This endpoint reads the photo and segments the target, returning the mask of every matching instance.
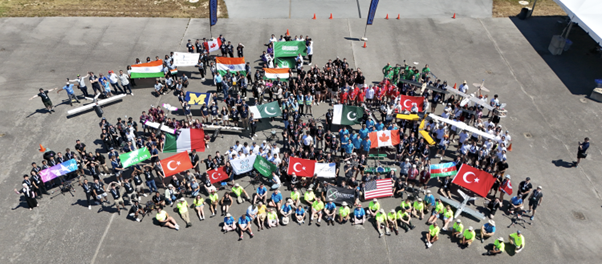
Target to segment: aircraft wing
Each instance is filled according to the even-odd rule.
[[[441,201],[447,204],[448,204],[453,207],[457,208],[461,208],[462,204],[460,202],[447,198],[443,196],[440,196]]]
[[[83,112],[91,109],[94,107],[95,103],[91,103],[77,108],[72,109],[67,112],[67,115],[71,115]],[[97,101],[97,104],[100,106],[119,100],[125,97],[127,95],[123,94],[119,94],[121,95],[117,95],[101,100]]]
[[[495,136],[471,126],[467,125],[463,122],[454,121],[446,118],[444,118],[434,114],[429,114],[428,116],[433,119],[439,121],[444,122],[457,127],[458,128],[462,130],[466,130],[472,133],[474,133],[482,137],[490,139],[495,139]]]
[[[175,134],[176,132],[175,130],[171,128],[160,123],[148,121],[146,121],[145,124],[146,125],[153,128],[158,129],[160,128],[160,130],[171,134]]]
[[[485,218],[485,216],[479,212],[474,209],[468,207],[464,207],[462,211],[462,212],[470,215],[480,220],[484,220]]]

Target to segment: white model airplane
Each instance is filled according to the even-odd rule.
[[[454,218],[458,218],[462,212],[466,213],[480,220],[484,220],[485,216],[479,212],[471,208],[467,207],[467,203],[470,201],[476,201],[478,197],[471,197],[466,194],[460,190],[458,190],[458,192],[463,198],[463,199],[462,203],[458,202],[442,196],[438,197],[442,200],[441,201],[447,204],[456,208],[457,208]]]
[[[172,134],[176,134],[176,130],[167,126],[162,123],[153,122],[149,121],[146,121],[145,124],[146,125],[153,128],[166,132]]]
[[[472,133],[474,133],[482,137],[489,139],[495,140],[495,136],[484,131],[482,131],[472,126],[470,126],[463,122],[454,121],[434,114],[429,114],[428,116],[432,119],[452,125],[459,129],[468,131]]]
[[[97,105],[101,106],[121,99],[126,96],[126,94],[122,94],[113,96],[106,99],[101,100],[97,100],[98,96],[99,97],[100,93],[98,93],[94,98],[84,97],[87,100],[93,101],[94,102],[74,109],[69,110],[66,114],[71,115],[79,113],[84,112],[91,109],[96,105]]]

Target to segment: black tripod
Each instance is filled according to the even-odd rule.
[[[525,229],[526,229],[525,223],[526,224],[531,225],[532,223],[527,221],[523,216],[522,213],[522,211],[516,211],[512,216],[510,219],[511,219],[511,224],[506,228],[515,227],[518,225]]]
[[[61,194],[63,194],[63,197],[68,191],[74,198],[74,194],[75,190],[72,184],[73,182],[73,180],[68,180],[70,181],[64,181],[59,187],[60,192],[49,198],[52,199],[56,197]]]

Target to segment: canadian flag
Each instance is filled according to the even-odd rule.
[[[512,184],[511,186],[511,181],[508,179],[506,179],[500,186],[500,190],[504,192],[509,195],[512,195],[513,191]]]
[[[220,182],[229,178],[227,173],[225,171],[225,166],[223,166],[216,169],[211,170],[207,171],[207,175],[209,178],[211,183],[213,184],[219,182]]]
[[[414,103],[416,103],[418,108],[419,112],[423,112],[424,98],[422,97],[409,96],[401,95],[400,102],[403,111],[404,110],[411,111],[412,105]]]
[[[385,147],[397,145],[400,143],[400,139],[399,132],[398,130],[387,130],[383,131],[378,131],[369,133],[369,138],[371,142],[371,148]]]
[[[211,52],[219,50],[222,44],[220,38],[214,38],[216,39],[212,39],[204,43],[203,44],[205,48],[206,51]]]

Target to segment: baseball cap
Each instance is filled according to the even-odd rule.
[[[521,231],[519,230],[517,230],[517,234],[521,234]]]
[[[471,226],[469,226],[468,230],[472,231],[475,229]]]
[[[457,219],[456,221],[457,223],[461,223],[461,219]]]

